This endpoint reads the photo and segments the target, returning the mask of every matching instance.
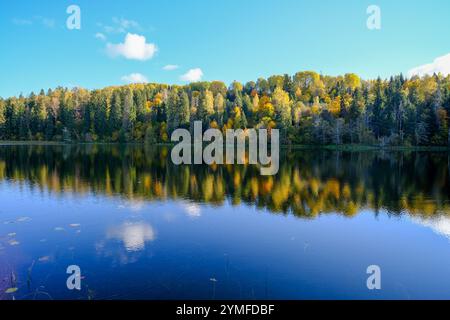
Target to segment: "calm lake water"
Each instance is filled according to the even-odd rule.
[[[450,155],[445,152],[339,152],[306,150],[284,152],[281,157],[279,174],[263,178],[255,166],[176,166],[171,163],[169,148],[155,148],[95,145],[91,146],[0,146],[0,299],[157,299],[411,299],[450,298]],[[82,290],[68,291],[66,270],[69,265],[79,265],[82,273]],[[382,290],[367,290],[368,265],[380,265]]]

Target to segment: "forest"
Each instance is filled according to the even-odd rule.
[[[279,129],[282,143],[288,145],[338,145],[351,144],[385,146],[450,146],[449,118],[450,106],[450,75],[435,74],[430,76],[408,78],[400,75],[386,79],[364,80],[352,73],[341,76],[328,76],[305,70],[294,75],[276,75],[243,84],[235,81],[228,86],[220,81],[190,83],[184,86],[151,83],[109,87],[97,90],[58,88],[18,97],[0,98],[0,139],[10,141],[112,142],[143,142],[152,144],[170,142],[170,134],[177,128],[191,128],[194,121],[202,121],[204,131],[209,127],[223,130],[253,128]]]

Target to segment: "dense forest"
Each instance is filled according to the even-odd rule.
[[[221,81],[191,83],[184,86],[157,84],[135,84],[94,90],[58,88],[30,95],[0,99],[0,140],[30,140],[76,142],[125,142],[140,141],[148,143],[169,142],[171,132],[177,128],[192,128],[193,121],[202,120],[204,129],[208,127],[223,129],[254,128],[280,129],[282,143],[309,145],[349,144],[418,146],[423,145],[450,146],[449,114],[450,110],[450,76],[435,75],[431,76],[407,78],[401,75],[389,79],[363,80],[355,74],[333,77],[307,71],[297,73],[293,76],[279,75],[242,84],[235,81],[228,87]]]

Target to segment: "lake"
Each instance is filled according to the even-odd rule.
[[[43,146],[0,146],[0,299],[322,299],[450,299],[450,155],[446,152],[387,151],[343,152],[320,150],[284,150],[280,157],[280,170],[276,176],[261,176],[257,167],[248,165],[176,166],[171,163],[169,147],[120,146],[115,145]],[[66,268],[75,264],[81,269],[81,290],[68,290]],[[381,290],[368,290],[366,269],[372,265],[379,266],[381,271]]]

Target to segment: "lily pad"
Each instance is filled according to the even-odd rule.
[[[14,288],[9,288],[4,292],[8,294],[14,293],[19,290],[18,289],[17,287],[16,287],[12,287]]]

